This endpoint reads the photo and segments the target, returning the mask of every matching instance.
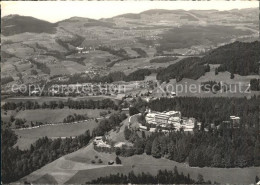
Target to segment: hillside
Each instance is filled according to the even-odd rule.
[[[105,18],[97,20],[84,17],[73,17],[58,22],[54,24],[49,22],[30,17],[15,15],[7,16],[3,18],[2,50],[3,54],[2,59],[4,62],[2,66],[3,76],[12,76],[16,82],[21,77],[25,83],[48,79],[54,75],[65,75],[79,73],[87,71],[99,70],[98,75],[103,76],[116,71],[124,71],[125,75],[127,76],[137,70],[142,69],[156,70],[177,63],[184,58],[192,56],[200,56],[217,47],[223,45],[236,41],[252,42],[259,37],[259,25],[256,21],[256,16],[258,22],[258,11],[252,9],[225,11],[225,12],[214,10],[193,10],[189,11],[181,10],[173,10],[154,9],[135,14],[133,13],[128,13],[109,18]],[[201,62],[196,61],[195,68],[177,71],[179,77],[196,79],[205,73],[203,65],[197,65]],[[161,63],[157,63],[149,62],[158,57],[172,56],[178,54],[178,60]],[[235,69],[235,73],[243,75],[255,73],[256,68],[250,62],[249,69],[245,72],[239,72],[243,69]],[[159,74],[163,80],[177,76],[167,74],[174,72],[168,71],[164,74]],[[23,61],[29,58],[36,58],[37,64],[32,66],[28,61]],[[38,80],[30,73],[33,69],[38,71]],[[125,51],[125,55],[122,57],[115,51]],[[49,68],[48,73],[41,70],[40,62],[45,69]],[[187,61],[182,67],[190,67]],[[100,46],[111,49],[103,51]],[[147,54],[139,53],[136,51],[142,51]],[[231,71],[229,66],[226,70]],[[252,50],[248,55],[252,55]],[[133,74],[132,79],[136,79]],[[203,64],[208,62],[202,61]]]
[[[183,78],[197,79],[205,73],[205,68],[203,64],[201,63],[201,59],[197,57],[191,57],[182,60],[175,64],[173,64],[162,70],[158,72],[157,77],[158,80],[166,81],[170,79],[173,79],[176,78],[178,82],[179,81]]]
[[[104,21],[100,20],[90,19],[91,18],[76,17],[72,17],[68,19],[67,19],[57,22],[57,24],[62,25],[67,24],[65,23],[69,23],[73,24],[77,23],[81,24],[80,23],[84,25],[84,27],[93,27],[97,26],[104,27],[111,27],[115,25],[114,23]]]
[[[141,18],[140,14],[128,13],[129,14],[124,14],[116,16],[114,17],[119,17],[133,19],[140,19]]]
[[[55,33],[56,29],[56,24],[50,23],[46,21],[40,20],[32,17],[26,16],[14,15],[10,15],[3,18],[2,19],[2,33],[4,36],[8,36],[22,33],[26,32],[39,33]]]
[[[219,70],[220,71],[228,71],[232,73],[243,75],[258,74],[258,63],[260,60],[260,41],[256,41],[252,43],[249,43],[235,42],[218,48],[212,51],[207,55],[203,58],[203,62],[211,64],[220,64],[222,65],[218,68]]]
[[[243,75],[258,74],[258,63],[260,60],[260,42],[257,41],[250,43],[235,42],[218,48],[211,51],[202,58],[195,57],[197,58],[192,57],[180,60],[178,63],[169,66],[165,68],[158,72],[157,77],[158,80],[166,81],[175,78],[179,81],[183,78],[189,78],[195,80],[204,75],[207,69],[206,70],[205,64],[220,64],[220,67],[218,67],[218,71],[228,71],[235,74]]]
[[[180,48],[188,48],[195,45],[215,45],[219,43],[219,42],[223,43],[230,39],[230,34],[234,35],[237,37],[241,35],[246,35],[250,33],[251,31],[244,30],[240,29],[238,29],[232,26],[220,25],[208,25],[207,27],[203,26],[193,25],[195,26],[186,25],[179,28],[170,29],[162,34],[161,35],[162,39],[159,40],[160,45],[159,49],[162,50],[168,50]]]

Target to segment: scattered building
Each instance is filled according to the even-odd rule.
[[[111,146],[104,141],[103,142],[103,137],[102,136],[99,136],[95,137],[95,138],[93,142],[93,144],[97,146],[98,147],[102,147],[111,148]]]
[[[232,126],[231,124],[232,128],[239,128],[240,122],[240,117],[232,116],[230,116],[231,122]]]
[[[128,115],[129,113],[129,108],[123,108],[121,109],[122,113],[124,113]]]

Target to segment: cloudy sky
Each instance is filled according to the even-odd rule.
[[[18,1],[14,2],[10,1],[2,1],[1,4],[2,13],[1,17],[12,14],[16,14],[34,17],[52,22],[56,22],[65,19],[75,16],[92,18],[94,19],[107,18],[126,13],[139,13],[146,10],[153,9],[182,9],[186,10],[195,9],[203,10],[210,9],[225,10],[246,8],[259,7],[259,1],[187,1],[121,1]]]

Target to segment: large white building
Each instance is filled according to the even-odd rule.
[[[174,130],[179,130],[183,127],[184,131],[193,131],[195,120],[194,118],[186,119],[188,120],[181,119],[181,112],[179,111],[157,112],[149,110],[145,118],[147,123],[151,125],[151,127],[158,127],[165,128],[173,126],[176,129]]]
[[[154,112],[150,110],[149,109],[148,113],[145,118],[147,123],[156,125],[161,124],[165,125],[179,123],[181,120],[181,113],[180,111],[158,112]]]

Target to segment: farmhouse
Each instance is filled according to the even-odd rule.
[[[102,136],[98,136],[94,138],[96,139],[93,140],[93,144],[97,146],[98,147],[102,147],[111,148],[111,146],[104,141],[103,142],[103,137]]]
[[[239,128],[240,121],[240,117],[232,116],[230,116],[231,122],[232,124],[232,128]]]
[[[122,113],[124,113],[128,115],[129,113],[129,108],[123,108],[121,109]]]
[[[95,144],[96,144],[102,141],[102,136],[96,136],[93,142]]]

